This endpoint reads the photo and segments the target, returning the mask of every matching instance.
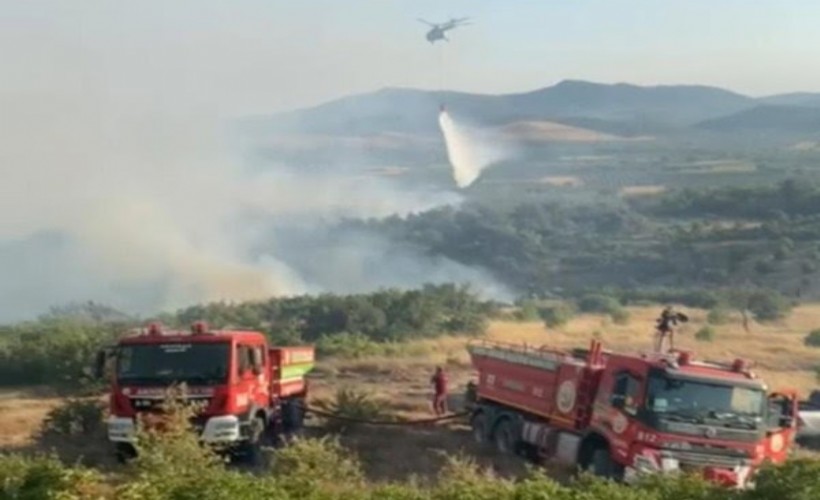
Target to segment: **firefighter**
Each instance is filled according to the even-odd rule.
[[[680,322],[687,322],[689,318],[685,315],[674,311],[672,306],[666,306],[663,310],[656,322],[657,335],[655,348],[657,352],[663,352],[674,349],[674,327]],[[669,349],[665,349],[666,339],[669,338]]]
[[[444,415],[447,411],[447,378],[443,369],[439,366],[432,377],[430,382],[434,389],[433,402],[433,411],[438,416]]]

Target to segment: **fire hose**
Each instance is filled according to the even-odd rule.
[[[461,412],[437,417],[415,420],[380,420],[352,417],[337,413],[321,410],[313,407],[303,406],[302,409],[307,413],[326,418],[354,423],[374,425],[395,426],[408,426],[433,424],[438,422],[456,419],[462,417],[469,415],[469,411]]]

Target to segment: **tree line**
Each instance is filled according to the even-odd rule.
[[[413,247],[423,253],[445,257],[468,266],[479,267],[522,295],[534,297],[567,297],[591,288],[610,287],[633,290],[671,288],[714,290],[727,287],[775,290],[788,296],[820,295],[813,287],[820,264],[820,189],[794,179],[774,186],[746,187],[675,191],[638,201],[577,203],[528,200],[515,205],[488,205],[475,200],[458,207],[445,207],[403,217],[345,223],[352,229],[370,231]]]
[[[169,327],[187,329],[194,321],[205,320],[213,328],[232,328],[257,330],[265,333],[274,344],[315,344],[325,353],[372,350],[377,345],[450,334],[481,335],[497,306],[481,299],[467,286],[443,284],[426,286],[416,290],[383,290],[367,294],[345,295],[328,294],[271,299],[263,301],[231,303],[224,302],[199,305],[156,316],[159,321]],[[112,343],[129,329],[144,325],[149,319],[133,318],[94,302],[55,309],[35,321],[0,327],[0,385],[47,385],[74,388],[93,385],[88,374],[97,349]]]

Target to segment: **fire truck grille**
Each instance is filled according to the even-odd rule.
[[[756,430],[736,429],[721,427],[712,427],[689,423],[673,422],[664,422],[660,430],[666,432],[678,434],[693,435],[702,436],[706,435],[707,429],[713,429],[714,432],[713,439],[749,442],[757,442],[761,437],[761,431]]]
[[[131,405],[136,412],[161,412],[164,401],[162,399],[148,398],[131,398]],[[210,404],[212,398],[189,398],[185,400],[189,403],[199,405],[206,407]]]
[[[670,457],[678,460],[682,469],[708,467],[717,467],[732,468],[743,463],[743,458],[721,455],[706,454],[678,451],[676,451],[669,454]]]

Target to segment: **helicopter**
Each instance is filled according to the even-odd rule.
[[[453,18],[443,23],[434,23],[421,19],[416,19],[419,21],[431,27],[431,28],[426,35],[426,39],[432,44],[439,40],[450,41],[445,35],[446,31],[451,30],[459,26],[468,25],[469,18]]]

